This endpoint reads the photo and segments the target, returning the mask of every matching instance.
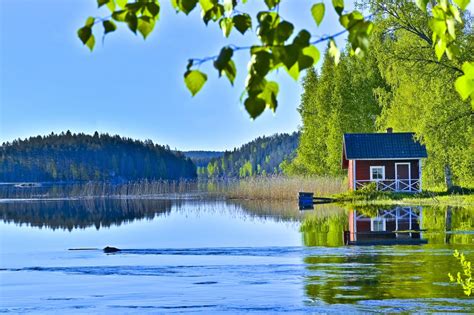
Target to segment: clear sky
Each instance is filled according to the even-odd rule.
[[[238,72],[235,86],[231,87],[226,78],[219,79],[211,63],[201,66],[209,78],[208,83],[196,97],[192,98],[184,86],[183,75],[188,58],[215,55],[224,44],[246,45],[255,42],[255,34],[245,38],[234,30],[229,39],[223,37],[218,25],[211,23],[206,27],[199,17],[197,10],[188,17],[173,12],[168,0],[163,0],[161,17],[154,31],[146,41],[122,27],[120,31],[109,35],[102,46],[99,32],[95,51],[91,53],[77,40],[76,31],[89,15],[106,15],[107,10],[97,11],[95,0],[0,0],[0,142],[42,134],[65,131],[92,133],[98,131],[141,139],[148,139],[182,150],[218,150],[231,149],[262,135],[296,131],[301,122],[297,109],[300,101],[301,85],[282,71],[275,76],[280,85],[279,106],[275,114],[268,110],[254,122],[250,119],[239,99],[243,90],[248,51],[236,52]],[[284,0],[280,8],[282,17],[295,22],[297,27],[307,27],[313,33],[322,35],[335,33],[341,30],[329,1],[327,1],[327,19],[318,30],[308,10],[315,1],[301,0]],[[324,43],[319,48],[326,48]]]

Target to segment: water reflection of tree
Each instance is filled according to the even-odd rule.
[[[343,303],[357,303],[364,300],[401,299],[445,299],[437,301],[440,305],[449,304],[447,299],[464,297],[462,293],[456,286],[447,285],[447,273],[457,269],[457,261],[451,258],[452,249],[456,248],[465,251],[469,256],[473,254],[474,237],[472,233],[474,229],[474,208],[434,207],[422,207],[421,227],[425,230],[423,237],[428,239],[428,244],[419,246],[391,246],[342,248],[329,255],[307,256],[304,260],[307,272],[305,279],[305,292],[310,301],[334,304]],[[348,224],[343,218],[348,216],[347,212],[305,218],[301,229],[307,246],[333,246],[342,245],[342,236],[340,232]],[[325,238],[319,235],[335,231],[334,235],[340,233],[338,238]],[[369,214],[374,212],[372,208],[357,210]]]
[[[158,214],[162,215],[170,212],[172,204],[170,200],[121,199],[98,198],[93,199],[73,200],[59,200],[18,202],[0,203],[0,217],[5,222],[13,222],[17,224],[27,224],[36,227],[45,227],[53,229],[63,229],[70,230],[94,226],[98,229],[102,227],[109,227],[113,225],[119,225],[139,219],[152,219]]]
[[[347,211],[342,208],[331,206],[318,206],[317,211],[306,217],[302,222],[300,229],[302,233],[304,244],[306,246],[340,246],[344,245],[343,237],[344,231],[346,231],[348,227],[348,218]]]
[[[375,249],[357,248],[350,254],[327,256],[312,256],[305,258],[308,272],[305,283],[306,294],[310,300],[333,304],[344,303],[356,303],[363,300],[445,298],[463,298],[462,292],[454,286],[447,286],[447,273],[456,268],[456,261],[453,262],[450,251],[440,252],[429,246],[415,250],[409,246],[394,246]]]

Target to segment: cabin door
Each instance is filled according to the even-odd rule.
[[[411,180],[410,167],[410,163],[396,163],[395,165],[396,187],[397,191],[411,191]]]

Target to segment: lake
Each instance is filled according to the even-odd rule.
[[[330,205],[318,206],[313,210],[299,211],[293,203],[238,202],[189,199],[95,198],[71,200],[1,200],[0,205],[0,254],[1,312],[12,313],[177,313],[188,312],[223,313],[244,313],[255,311],[263,313],[348,312],[474,312],[473,298],[466,297],[458,285],[449,283],[448,272],[455,273],[460,270],[459,262],[452,256],[454,248],[462,251],[470,258],[474,257],[474,209],[394,206],[358,209],[345,209]],[[120,247],[121,252],[106,254],[101,250],[106,246]]]

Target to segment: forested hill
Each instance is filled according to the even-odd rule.
[[[181,154],[172,152],[169,147],[155,144],[150,140],[142,141],[105,134],[86,135],[81,133],[73,134],[69,132],[64,133],[33,137],[23,140],[15,140],[10,143],[4,143],[0,148],[0,182],[37,181],[71,181],[110,180],[165,179],[196,178],[196,168],[192,161]]]
[[[299,140],[299,133],[295,132],[291,134],[278,134],[268,137],[260,137],[232,151],[226,151],[222,157],[212,159],[207,166],[198,167],[198,176],[202,178],[240,178],[249,176],[277,174],[281,173],[281,166],[284,161],[293,159]]]
[[[219,158],[223,156],[225,152],[219,151],[184,151],[183,154],[194,162],[197,167],[207,166],[209,162],[213,159]]]

